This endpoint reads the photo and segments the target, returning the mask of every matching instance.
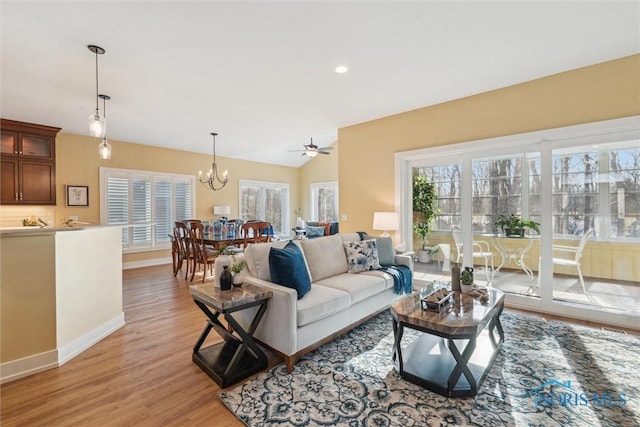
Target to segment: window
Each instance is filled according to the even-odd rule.
[[[245,220],[264,220],[271,223],[275,234],[284,235],[289,235],[289,222],[287,213],[289,205],[289,185],[284,183],[280,183],[240,180],[240,217]]]
[[[436,190],[438,207],[439,211],[434,222],[432,230],[449,232],[452,225],[460,226],[461,222],[460,218],[461,206],[461,164],[444,164],[435,166],[414,168],[414,175],[424,176],[434,184]]]
[[[494,223],[496,215],[513,213],[540,222],[547,215],[551,218],[553,238],[581,236],[586,229],[594,229],[596,239],[627,241],[640,239],[640,143],[636,124],[603,122],[472,142],[407,152],[403,175],[406,204],[410,199],[410,176],[423,175],[435,184],[438,198],[439,213],[433,227],[434,232],[450,232],[451,225],[463,226],[466,220],[474,233],[497,233]],[[412,239],[411,228],[406,228],[406,239]],[[542,201],[550,204],[546,212],[542,212]]]
[[[637,223],[640,216],[640,149],[637,141],[621,142],[575,147],[568,149],[553,150],[553,219],[554,233],[561,235],[582,235],[586,229],[594,229],[596,236],[613,238],[640,237],[640,228]]]
[[[327,222],[338,221],[338,182],[324,182],[322,183],[310,183],[311,205],[309,221]]]
[[[195,181],[193,176],[106,168],[100,168],[101,216],[101,224],[122,225],[122,238],[123,248],[127,251],[166,248],[170,247],[170,234],[172,234],[173,224],[176,220],[190,218],[194,209],[193,190]]]

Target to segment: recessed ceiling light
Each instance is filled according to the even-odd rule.
[[[341,65],[336,67],[335,70],[336,73],[340,73],[340,74],[348,72],[348,67]]]

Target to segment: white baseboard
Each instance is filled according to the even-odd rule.
[[[120,313],[119,315],[95,329],[73,341],[67,345],[56,350],[53,350],[4,363],[0,365],[0,384],[12,381],[47,370],[61,366],[79,354],[125,325],[124,313]]]
[[[153,266],[159,265],[172,264],[172,258],[159,258],[147,260],[123,263],[123,270],[133,269],[137,268]]]
[[[76,356],[125,325],[124,311],[114,318],[68,344],[58,349],[58,360],[59,366],[61,366]]]
[[[58,367],[57,350],[52,350],[46,352],[33,355],[23,358],[4,363],[0,365],[0,384],[2,384],[54,368]]]

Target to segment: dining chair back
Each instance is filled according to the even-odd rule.
[[[213,266],[218,254],[218,252],[207,246],[206,242],[204,225],[200,222],[190,222],[190,240],[192,243],[194,255],[194,267],[191,276],[191,281],[193,281],[195,275],[196,267],[203,266],[203,275],[202,282],[204,283],[207,277],[208,270],[213,276]]]
[[[194,262],[194,253],[190,236],[190,230],[186,223],[181,221],[175,221],[174,238],[177,244],[178,250],[178,268],[173,270],[175,276],[182,267],[183,263],[186,263],[185,280],[187,278],[192,269]]]
[[[244,248],[246,248],[249,243],[256,243],[267,242],[271,241],[272,236],[271,233],[271,223],[264,221],[250,221],[242,224],[242,238],[244,238]]]

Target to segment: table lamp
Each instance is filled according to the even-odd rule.
[[[381,237],[390,237],[389,231],[395,231],[399,230],[399,225],[398,216],[396,212],[374,212],[373,223],[372,229],[382,231]]]
[[[231,210],[230,206],[214,206],[214,215],[218,215],[221,222],[226,223],[228,220],[227,215],[231,214]]]

